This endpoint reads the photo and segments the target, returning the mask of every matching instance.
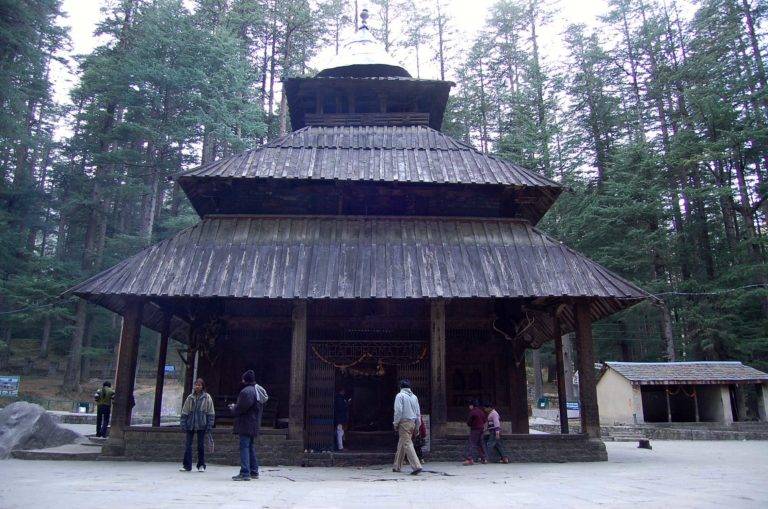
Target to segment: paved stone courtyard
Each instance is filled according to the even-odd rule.
[[[169,463],[30,461],[16,460],[0,461],[0,508],[166,508],[213,507],[220,509],[233,507],[266,508],[304,507],[309,508],[423,508],[554,507],[697,507],[768,507],[768,441],[733,442],[688,442],[654,441],[652,451],[637,449],[635,443],[608,443],[609,462],[599,463],[481,465],[466,468],[454,463],[432,463],[425,465],[426,473],[417,477],[393,473],[386,467],[336,468],[264,467],[261,480],[237,484],[229,480],[234,471],[232,467],[210,466],[206,473],[178,473],[178,465]]]

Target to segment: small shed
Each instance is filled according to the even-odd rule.
[[[766,412],[768,408],[768,374],[738,362],[703,361],[699,362],[606,362],[598,376],[597,393],[601,424],[635,424],[661,422],[715,422],[728,423],[758,419],[762,421],[768,420]]]

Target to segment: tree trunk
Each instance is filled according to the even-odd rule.
[[[43,324],[42,338],[41,340],[38,357],[43,358],[47,358],[48,354],[50,336],[52,325],[52,320],[50,316],[46,315]]]
[[[532,359],[534,382],[534,398],[537,402],[543,395],[543,381],[541,367],[542,369],[541,357],[541,353],[540,349],[532,349]]]
[[[80,391],[81,371],[82,365],[81,361],[83,342],[85,332],[87,317],[87,305],[86,301],[79,298],[76,304],[75,321],[75,326],[70,345],[69,355],[62,388],[64,392],[74,393]]]

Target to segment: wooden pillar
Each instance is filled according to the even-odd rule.
[[[157,359],[156,382],[153,411],[152,426],[156,427],[160,426],[161,418],[162,400],[164,384],[165,370],[165,366],[167,358],[167,352],[172,315],[165,314],[163,318],[163,322]]]
[[[768,383],[763,383],[761,384],[756,384],[757,396],[757,401],[758,417],[760,421],[764,422],[768,421]]]
[[[582,432],[593,438],[600,438],[599,412],[597,399],[593,349],[592,328],[589,302],[577,302],[574,306],[575,327],[578,356],[579,378],[580,409]]]
[[[447,419],[446,367],[446,336],[445,313],[445,303],[444,299],[431,300],[430,313],[430,364],[431,368],[430,383],[430,391],[431,409],[430,422],[432,435],[436,437],[444,436]]]
[[[289,412],[289,439],[303,439],[305,407],[307,339],[307,303],[304,299],[295,303],[292,314],[292,335],[290,377]]]
[[[553,315],[553,332],[555,347],[557,378],[557,383],[559,410],[561,434],[569,434],[569,426],[567,414],[567,397],[563,349],[563,345],[560,322],[556,311]]]
[[[136,298],[130,298],[123,313],[120,341],[118,347],[118,356],[115,380],[115,395],[113,401],[109,439],[102,452],[106,455],[123,455],[125,451],[124,430],[129,425],[135,379],[135,374],[142,320],[143,300]]]
[[[672,422],[672,419],[671,408],[669,390],[669,386],[665,386],[665,398],[666,404],[667,418],[667,422]]]
[[[512,433],[523,434],[529,434],[529,428],[528,403],[525,353],[525,349],[518,349],[513,345],[510,349],[512,352],[512,357],[510,361],[510,394],[511,398],[510,405],[510,422]]]
[[[695,414],[695,422],[700,422],[700,413],[699,409],[697,387],[695,386],[691,386],[693,393],[694,404]]]

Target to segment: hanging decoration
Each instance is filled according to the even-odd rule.
[[[417,342],[407,342],[395,343],[391,342],[373,343],[345,343],[323,342],[321,343],[310,343],[310,348],[314,355],[322,362],[347,373],[360,376],[383,376],[386,372],[386,366],[403,367],[417,364],[425,359],[428,353],[427,343]],[[355,367],[368,360],[376,360],[376,367],[372,369],[364,369]]]

